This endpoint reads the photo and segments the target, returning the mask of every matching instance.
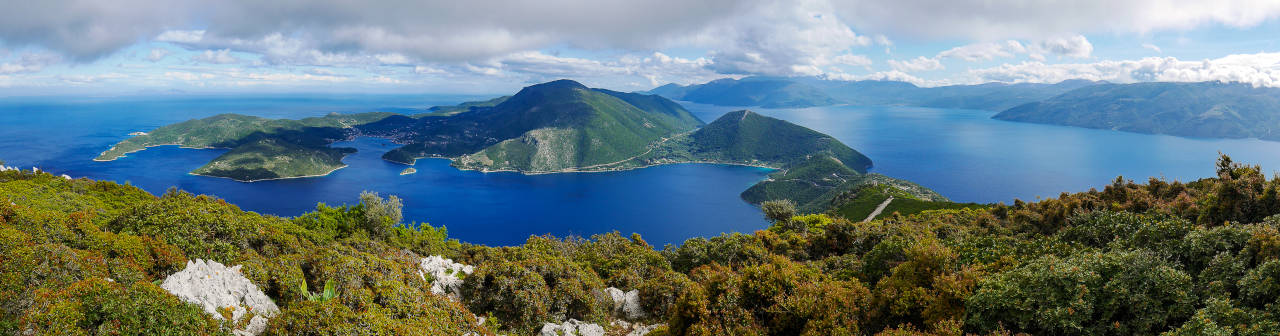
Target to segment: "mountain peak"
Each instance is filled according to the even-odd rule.
[[[572,88],[587,89],[586,86],[576,81],[568,79],[561,79],[553,81],[537,84],[526,87],[525,89],[540,89],[563,88]]]
[[[725,118],[732,120],[736,120],[740,122],[746,119],[750,115],[759,115],[751,110],[743,110],[735,111],[726,113]]]

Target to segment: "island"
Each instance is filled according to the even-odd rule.
[[[707,125],[677,103],[660,96],[589,88],[572,80],[559,80],[525,87],[516,94],[483,101],[431,108],[429,112],[412,116],[392,113],[335,114],[298,120],[276,120],[240,115],[220,115],[162,127],[142,136],[126,139],[102,154],[98,160],[115,160],[130,152],[158,145],[176,145],[193,148],[227,148],[231,149],[191,173],[248,182],[276,179],[323,176],[346,166],[341,161],[356,149],[330,147],[335,142],[361,136],[385,138],[404,145],[385,153],[384,160],[411,165],[419,158],[448,158],[457,169],[534,174],[616,171],[679,163],[703,163],[752,166],[777,170],[770,177],[743,193],[743,199],[754,204],[777,199],[792,200],[805,211],[827,205],[838,193],[864,184],[889,184],[917,192],[924,199],[945,199],[920,185],[866,172],[872,165],[871,159],[830,136],[798,125],[747,110],[729,112]],[[415,173],[415,168],[407,168],[400,175]]]
[[[399,174],[400,175],[407,175],[414,174],[418,171],[414,168],[412,167],[402,170]]]
[[[1253,138],[1280,141],[1280,88],[1256,87],[1251,84],[1211,82],[1186,83],[1153,82],[1147,83],[1094,85],[1076,89],[1040,102],[1029,103],[1006,110],[992,117],[1001,120],[1059,125],[1142,133],[1211,138]]]

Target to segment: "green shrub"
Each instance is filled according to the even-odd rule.
[[[544,323],[564,320],[568,318],[603,323],[612,308],[612,301],[604,292],[604,284],[595,273],[565,259],[538,254],[530,254],[519,260],[487,262],[478,266],[476,271],[464,280],[462,294],[472,311],[492,313],[513,330],[521,332],[530,332]]]
[[[1194,291],[1190,277],[1167,262],[1147,252],[1080,253],[1066,258],[1049,256],[1038,259],[1016,269],[996,274],[981,281],[978,288],[966,303],[966,324],[982,332],[989,332],[1008,327],[1011,331],[1039,334],[1104,335],[1152,334],[1168,329],[1189,317],[1194,311]]]
[[[97,278],[93,278],[77,282],[60,290],[44,293],[50,295],[36,305],[28,315],[22,318],[21,325],[39,335],[54,334],[139,335],[230,335],[220,322],[213,319],[197,306],[183,302],[150,282],[137,282],[127,286]]]

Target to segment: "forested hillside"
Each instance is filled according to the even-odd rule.
[[[505,334],[526,335],[569,328],[638,335],[940,335],[1024,333],[1054,335],[1277,335],[1280,325],[1280,191],[1280,178],[1268,177],[1261,168],[1234,163],[1224,155],[1213,178],[1187,182],[1150,179],[1140,184],[1119,177],[1106,188],[1039,201],[889,215],[867,222],[845,219],[837,211],[801,215],[781,201],[763,206],[772,225],[755,232],[689,239],[678,246],[653,247],[637,235],[603,234],[588,238],[536,236],[519,246],[489,247],[448,240],[445,228],[400,223],[400,200],[366,193],[360,204],[335,207],[320,205],[314,212],[290,219],[247,212],[216,198],[172,190],[158,198],[132,186],[25,171],[0,170],[0,334],[226,334],[234,330],[256,330],[264,334]],[[270,300],[272,310],[197,304],[180,285],[193,270],[216,270],[211,276],[244,278],[251,292]],[[833,209],[858,197],[838,197]]]

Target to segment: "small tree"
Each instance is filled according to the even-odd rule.
[[[364,211],[365,228],[369,231],[371,235],[378,237],[386,237],[391,228],[400,225],[402,218],[402,201],[396,196],[392,195],[385,199],[379,196],[376,192],[365,191],[360,194],[361,205]]]
[[[766,218],[772,222],[777,223],[790,220],[796,213],[795,203],[790,200],[783,199],[785,200],[777,200],[767,201],[762,204],[762,209]]]
[[[777,225],[784,229],[797,232],[802,234],[807,233],[807,225],[791,220],[797,213],[795,204],[792,200],[779,200],[767,201],[762,204],[762,209],[765,213],[765,217],[775,225]]]

